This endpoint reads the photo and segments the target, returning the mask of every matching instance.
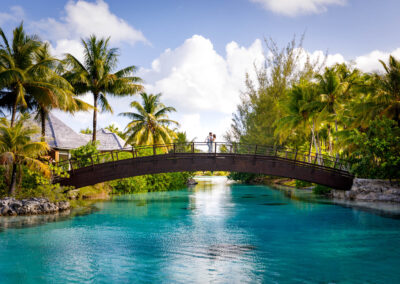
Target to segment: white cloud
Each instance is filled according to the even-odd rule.
[[[249,0],[252,2],[258,3],[262,5],[264,9],[271,11],[278,14],[282,14],[288,16],[293,16],[305,14],[312,14],[324,12],[326,11],[329,5],[342,5],[346,4],[347,0]]]
[[[9,13],[4,12],[0,12],[0,25],[2,25],[10,22],[14,23],[20,21],[24,18],[24,11],[22,7],[18,6],[12,6]]]
[[[65,53],[69,53],[76,57],[82,63],[84,58],[83,53],[83,47],[81,42],[77,40],[60,39],[56,41],[54,46],[50,44],[50,50],[53,55],[61,58]]]
[[[146,91],[150,93],[163,93],[162,101],[167,105],[176,107],[178,112],[171,115],[172,119],[179,121],[181,125],[180,130],[185,131],[191,140],[196,137],[196,141],[203,141],[209,131],[216,133],[218,142],[223,140],[223,135],[231,123],[231,113],[235,111],[240,97],[240,92],[244,90],[245,73],[249,72],[251,77],[255,78],[253,63],[260,65],[265,59],[261,40],[256,40],[248,47],[239,46],[236,42],[227,43],[224,55],[219,54],[214,48],[210,40],[198,35],[194,35],[175,49],[168,49],[153,60],[150,68],[140,70],[139,75],[146,80]],[[136,96],[117,99],[110,97],[110,102],[114,110],[114,114],[104,113],[99,115],[99,128],[107,126],[112,122],[123,128],[129,120],[116,115],[121,112],[129,111],[128,106],[131,101],[140,98]],[[355,66],[366,72],[382,69],[378,59],[386,61],[390,53],[400,59],[400,48],[390,52],[375,51],[355,58]],[[74,117],[64,114],[59,114],[65,121],[71,121],[71,125],[77,130],[91,127],[92,113],[78,113]],[[331,66],[337,63],[350,62],[342,54],[329,54],[325,61],[327,66]],[[57,44],[58,52],[62,52],[64,48],[76,49],[79,54],[79,45],[74,47],[75,41],[61,40]],[[325,60],[325,52],[319,50],[311,52],[303,50],[304,54],[309,56],[313,60]],[[81,98],[92,104],[92,96],[88,94]],[[300,60],[305,63],[305,57]]]
[[[189,140],[195,139],[195,141],[204,142],[206,137],[210,131],[217,135],[217,141],[223,141],[223,136],[225,132],[229,129],[231,122],[231,114],[224,114],[216,113],[212,114],[208,113],[200,113],[177,115],[177,119],[180,123],[179,131],[185,131]]]
[[[147,83],[146,87],[149,92],[162,92],[164,100],[177,107],[179,111],[188,112],[209,110],[225,113],[232,113],[239,101],[239,91],[244,88],[244,81],[246,72],[254,73],[253,63],[260,64],[264,59],[261,41],[257,39],[249,48],[241,47],[236,43],[232,42],[226,45],[226,58],[218,54],[215,50],[210,40],[198,35],[194,35],[174,50],[168,49],[152,62],[151,69],[140,71],[141,75]]]
[[[84,38],[94,34],[100,37],[111,37],[110,41],[114,44],[127,43],[125,44],[133,45],[138,42],[148,43],[142,32],[129,25],[128,23],[111,12],[107,3],[102,0],[98,0],[94,3],[78,0],[80,1],[69,1],[65,7],[65,16],[59,20],[52,18],[43,19],[39,21],[31,23],[32,28],[46,39],[49,39],[55,43],[54,50],[66,52],[77,51],[77,46],[80,42],[80,38]]]
[[[376,50],[368,54],[356,57],[354,61],[357,67],[363,71],[366,72],[383,71],[383,68],[379,60],[384,60],[382,61],[387,62],[390,55],[393,55],[395,58],[400,59],[400,48],[398,48],[390,52],[384,52]]]

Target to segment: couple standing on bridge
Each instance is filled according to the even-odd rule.
[[[208,137],[207,135],[206,141],[208,148],[208,152],[211,153],[213,152],[213,144],[214,144],[216,139],[216,135],[211,132],[210,131]]]

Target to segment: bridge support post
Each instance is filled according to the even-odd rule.
[[[153,155],[156,155],[156,147],[153,143]]]

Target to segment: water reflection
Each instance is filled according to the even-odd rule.
[[[400,221],[380,217],[357,210],[333,205],[330,201],[314,199],[309,193],[294,191],[287,193],[262,186],[227,185],[224,178],[208,179],[202,178],[196,187],[180,191],[147,193],[116,197],[110,201],[96,203],[97,213],[77,217],[65,222],[53,223],[24,230],[6,230],[0,234],[0,283],[48,282],[53,283],[73,282],[78,283],[245,283],[346,283],[354,279],[362,283],[400,283],[400,276],[396,269],[400,264]]]

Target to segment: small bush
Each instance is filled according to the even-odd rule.
[[[228,175],[228,179],[235,180],[233,181],[238,181],[244,183],[249,183],[261,176],[261,175],[250,173],[236,172],[232,172]]]
[[[316,185],[312,190],[314,194],[321,195],[326,195],[330,193],[332,189],[328,187],[321,185]]]
[[[295,182],[295,186],[298,188],[302,188],[309,187],[313,185],[311,182],[309,182],[301,180],[296,180]]]

